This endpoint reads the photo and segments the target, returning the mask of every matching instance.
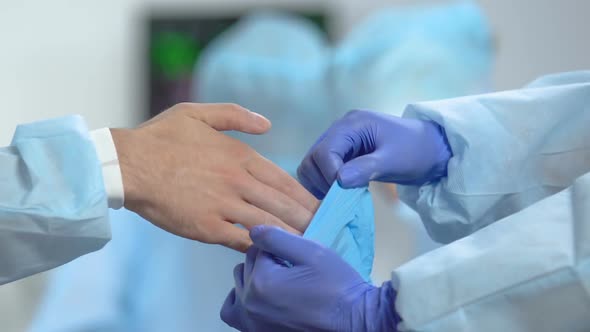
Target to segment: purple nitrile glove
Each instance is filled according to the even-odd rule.
[[[286,232],[276,227],[262,225],[253,227],[250,234],[254,244],[247,252],[245,263],[237,265],[234,271],[235,287],[228,296],[221,310],[221,317],[224,322],[241,331],[261,332],[290,331],[313,331],[364,332],[396,331],[396,327],[400,320],[395,311],[394,304],[396,293],[389,281],[380,287],[376,287],[364,281],[361,276],[332,250],[317,243]]]
[[[307,154],[298,169],[298,176],[302,184],[319,199],[324,197],[334,180],[338,179],[343,188],[366,186],[371,181],[391,182],[408,185],[419,185],[436,180],[446,175],[447,164],[452,154],[442,128],[434,122],[393,116],[385,114],[366,111],[352,111],[337,121],[320,137]]]

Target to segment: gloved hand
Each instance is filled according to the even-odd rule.
[[[364,332],[395,331],[400,318],[395,314],[394,302],[396,294],[390,282],[384,283],[382,287],[376,287],[365,282],[359,274],[333,251],[319,244],[284,231],[276,227],[260,225],[251,229],[250,235],[254,244],[247,252],[245,263],[237,265],[234,271],[235,287],[230,293],[221,310],[221,317],[224,322],[241,331],[271,332],[280,331],[313,331]]]
[[[370,180],[410,185],[419,185],[436,180],[446,175],[447,165],[451,152],[444,133],[440,127],[433,122],[415,119],[401,118],[385,114],[366,111],[352,111],[336,122],[324,133],[312,147],[298,168],[298,176],[302,184],[319,199],[324,197],[334,180],[338,179],[343,188],[366,186]]]

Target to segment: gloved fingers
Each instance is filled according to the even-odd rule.
[[[235,287],[235,291],[237,296],[241,296],[243,294],[244,284],[244,275],[245,265],[246,264],[242,263],[235,266],[233,272]]]
[[[362,144],[361,139],[353,139],[350,133],[338,130],[334,130],[320,143],[312,153],[312,157],[316,166],[320,171],[326,182],[326,183],[331,184],[336,180],[338,172],[346,161],[345,158],[354,157],[360,149],[354,145]]]
[[[319,170],[315,170],[316,168],[313,161],[312,154],[317,145],[321,143],[328,133],[326,130],[314,143],[310,148],[306,154],[304,158],[300,164],[297,169],[297,176],[301,184],[318,199],[320,200],[324,197],[327,192],[319,188],[324,188],[323,182],[316,184],[311,179],[309,175],[313,172],[320,173]]]
[[[230,326],[240,331],[246,331],[243,323],[241,319],[243,315],[243,309],[240,304],[240,300],[237,298],[236,294],[235,289],[232,289],[226,298],[222,307],[220,311],[220,316],[221,320]]]
[[[274,303],[281,300],[273,297],[280,297],[280,292],[285,285],[286,277],[285,273],[290,273],[288,270],[293,266],[287,266],[286,261],[281,258],[279,258],[273,254],[262,250],[259,250],[256,257],[254,266],[248,280],[249,290],[256,293],[249,293],[260,302]]]
[[[261,134],[269,130],[271,126],[270,121],[261,115],[250,111],[243,107],[236,104],[221,103],[217,104],[184,103],[176,106],[180,108],[178,110],[187,116],[201,121],[218,131],[224,131],[233,130],[251,134]]]
[[[379,159],[377,154],[373,153],[364,155],[351,160],[344,164],[338,173],[338,183],[344,188],[353,188],[367,186],[371,180],[378,178],[381,174],[381,168],[384,161]]]
[[[203,227],[210,229],[212,241],[205,241],[208,243],[215,243],[244,253],[252,244],[248,231],[233,225],[231,221],[224,221],[222,222],[213,222],[211,226]]]
[[[246,254],[246,257],[244,265],[244,270],[243,270],[245,278],[248,279],[249,275],[251,274],[254,267],[255,261],[256,263],[256,258],[260,250],[255,246],[251,246],[248,250]]]
[[[306,173],[305,174],[302,170],[301,166],[297,169],[297,173],[300,183],[311,193],[319,200],[322,200],[325,196],[327,192],[324,192],[317,187],[308,177]]]
[[[330,130],[330,128],[323,133],[320,136],[314,143],[310,148],[307,153],[307,155],[311,153],[311,151],[313,151],[317,145],[321,143],[328,134]]]
[[[299,179],[303,181],[304,179],[308,180],[311,185],[308,186],[304,185],[309,191],[313,193],[319,191],[323,195],[316,195],[315,194],[316,198],[322,197],[329,191],[330,185],[326,180],[318,166],[316,164],[312,154],[306,156],[302,163],[300,165],[297,171]]]
[[[284,231],[279,228],[270,226],[264,226],[260,225],[251,229],[250,236],[253,241],[254,245],[262,250],[285,260],[295,265],[305,265],[309,258],[313,258],[317,252],[321,249],[320,245],[312,241],[303,238],[303,237],[291,234]]]
[[[247,200],[240,203],[242,204],[231,204],[232,208],[223,212],[225,218],[233,223],[242,225],[248,229],[260,224],[269,225],[275,225],[295,234],[300,234],[300,231],[292,227],[274,215],[256,206],[254,201],[249,204],[250,200]]]
[[[303,232],[313,217],[313,213],[305,208],[296,201],[281,192],[270,187],[252,178],[245,187],[240,190],[242,198],[246,201],[264,211],[276,217],[277,218],[265,218],[260,220],[255,224],[269,224],[278,226],[295,233]]]
[[[272,188],[293,199],[312,214],[317,210],[319,203],[311,194],[292,177],[286,172],[264,157],[260,156],[260,158],[253,159],[246,167],[248,171],[255,179]]]

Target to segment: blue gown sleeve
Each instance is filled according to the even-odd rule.
[[[412,260],[395,270],[393,274],[393,283],[398,292],[395,306],[404,322],[398,327],[400,331],[448,332],[465,331],[494,332],[544,331],[587,331],[590,326],[590,228],[590,172],[573,181],[573,185],[562,191],[546,198],[471,235]]]
[[[515,213],[540,200],[570,186],[574,180],[590,170],[590,82],[590,71],[585,71],[547,76],[537,80],[524,89],[409,105],[403,116],[435,121],[445,130],[453,155],[448,164],[448,176],[437,182],[419,186],[400,186],[400,198],[419,213],[430,236],[438,242],[448,243],[468,235],[498,220]]]
[[[11,145],[0,149],[0,285],[5,283],[56,267],[80,256],[99,249],[110,240],[110,229],[108,218],[107,196],[105,192],[101,167],[93,144],[88,135],[88,131],[81,117],[75,115],[62,118],[18,126]]]

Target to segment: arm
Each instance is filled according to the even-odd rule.
[[[569,186],[575,178],[590,170],[590,132],[587,128],[590,121],[590,71],[545,77],[534,82],[527,89],[408,105],[403,118],[364,111],[351,112],[331,126],[311,149],[299,167],[298,174],[302,183],[318,197],[322,197],[336,178],[344,188],[364,186],[370,181],[382,181],[400,184],[399,197],[419,213],[430,236],[438,242],[448,243],[472,233],[537,201]]]
[[[590,71],[550,76],[537,80],[526,89],[409,105],[403,117],[434,121],[443,127],[453,154],[447,165],[447,176],[443,179],[419,186],[400,186],[400,197],[419,213],[430,235],[439,242],[450,242],[467,235],[493,222],[505,217],[571,185],[573,180],[590,170],[590,132],[587,127],[590,122]]]
[[[108,220],[107,198],[102,179],[101,166],[90,137],[81,118],[73,116],[18,127],[11,146],[0,149],[0,222],[0,284],[4,283],[55,267],[86,253],[100,249],[110,238],[110,230]]]
[[[471,235],[413,260],[394,271],[393,280],[378,287],[368,284],[334,252],[316,243],[287,233],[279,229],[262,226],[253,228],[250,234],[255,244],[249,249],[245,262],[234,269],[235,287],[228,296],[221,311],[221,318],[232,327],[246,331],[441,331],[540,331],[586,331],[590,323],[590,177],[589,173],[577,180],[573,186]],[[281,263],[281,258],[292,263],[288,266]]]
[[[276,225],[297,234],[305,230],[318,203],[297,181],[246,145],[219,131],[234,130],[252,134],[262,134],[270,128],[270,121],[235,104],[179,104],[135,129],[110,129],[116,150],[108,130],[94,133],[94,145],[80,117],[58,119],[19,127],[11,146],[0,151],[0,239],[0,284],[60,265],[81,255],[101,248],[111,238],[107,219],[107,191],[112,192],[111,207],[117,208],[123,205],[164,230],[189,239],[216,244],[243,251],[251,244],[247,230],[234,226],[238,223],[248,228],[261,223]]]
[[[394,272],[393,282],[398,292],[396,308],[403,320],[401,330],[418,331],[585,331],[590,325],[590,246],[590,172],[576,180],[572,186],[465,238],[422,256],[402,266]]]

